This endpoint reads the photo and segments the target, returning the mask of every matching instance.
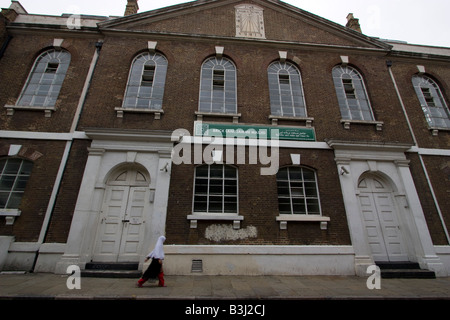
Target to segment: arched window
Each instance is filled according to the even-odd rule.
[[[316,215],[321,215],[321,211],[318,187],[315,171],[304,167],[292,167],[281,168],[277,174],[278,199],[279,205],[279,214],[293,214]]]
[[[200,86],[199,109],[200,112],[226,113],[237,113],[237,100],[236,77],[236,68],[233,62],[226,58],[213,57],[206,60],[203,64],[201,70],[201,81]]]
[[[22,106],[54,107],[57,99],[68,69],[71,60],[71,56],[69,52],[62,50],[51,49],[43,53],[37,58],[23,90],[17,105]]]
[[[447,105],[440,89],[436,82],[429,77],[421,75],[414,75],[412,79],[413,85],[419,100],[426,119],[430,127],[437,128],[450,128],[450,113]]]
[[[270,94],[271,112],[272,115],[296,117],[306,117],[306,109],[300,73],[296,66],[288,62],[274,62],[269,66],[268,71],[269,90]]]
[[[197,167],[195,171],[195,176],[193,213],[229,213],[238,214],[238,173],[236,168],[231,166],[225,165],[214,164],[212,165],[202,165]]]
[[[18,209],[20,205],[22,197],[25,191],[26,185],[31,174],[33,163],[29,161],[16,158],[0,159],[0,209]]]
[[[151,53],[147,52],[139,55],[134,59],[131,68],[123,105],[123,108],[161,110],[163,98],[168,64],[167,59],[162,55],[158,53]]]
[[[362,76],[360,74],[357,70],[349,66],[338,65],[333,69],[332,74],[341,113],[342,119],[349,120],[357,120],[374,121],[374,118]]]

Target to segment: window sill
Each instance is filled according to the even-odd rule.
[[[357,120],[345,119],[341,119],[341,121],[340,121],[344,126],[345,129],[349,130],[351,124],[373,125],[375,125],[377,131],[382,131],[384,123],[385,122],[379,121],[375,121]]]
[[[238,123],[241,116],[241,114],[239,113],[222,113],[208,112],[196,111],[195,113],[197,117],[197,121],[203,121],[203,117],[205,116],[216,117],[220,117],[231,118],[233,119],[233,123]]]
[[[314,120],[314,118],[310,117],[302,117],[286,116],[270,115],[268,119],[272,121],[272,125],[278,125],[278,121],[281,120],[296,121],[301,122],[305,122],[306,127],[308,128],[312,128],[312,124]]]
[[[18,217],[21,215],[21,211],[17,209],[0,209],[0,217],[5,217],[6,223],[6,225],[13,225],[16,217]]]
[[[155,109],[137,108],[115,108],[115,110],[117,113],[117,118],[123,118],[123,116],[125,112],[132,113],[147,113],[154,114],[154,119],[157,120],[161,119],[161,114],[164,114],[164,110],[160,109]]]
[[[430,127],[429,130],[431,130],[433,136],[438,136],[439,131],[450,131],[450,128],[438,127]]]
[[[233,221],[233,228],[237,230],[238,229],[240,229],[240,222],[244,220],[244,217],[236,214],[216,214],[218,215],[213,214],[199,213],[195,213],[191,215],[186,216],[189,221],[190,219],[190,228],[192,229],[196,229],[197,227],[197,221],[200,220],[221,221]]]
[[[320,222],[320,227],[323,231],[327,229],[327,225],[330,220],[330,218],[319,215],[305,215],[295,214],[297,215],[291,214],[280,214],[277,218],[276,216],[276,221],[280,221],[280,230],[286,230],[287,228],[287,223],[290,222]]]
[[[9,105],[5,105],[4,108],[6,108],[7,112],[7,116],[13,116],[16,110],[35,111],[44,111],[45,117],[49,118],[53,115],[51,114],[57,109],[54,107],[50,107],[30,106],[25,106]]]

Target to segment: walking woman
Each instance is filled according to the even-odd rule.
[[[163,244],[166,239],[164,236],[160,236],[153,251],[146,257],[145,261],[146,263],[149,259],[153,259],[150,265],[139,280],[138,279],[137,286],[140,287],[149,279],[152,278],[158,278],[159,281],[158,286],[161,287],[165,287],[164,280],[163,265],[164,255]]]

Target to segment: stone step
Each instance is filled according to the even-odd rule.
[[[437,277],[433,271],[421,269],[419,264],[414,262],[378,262],[376,263],[380,268],[381,274],[381,278],[389,279],[390,278],[419,279],[434,279]]]
[[[90,263],[86,263],[85,269],[88,270],[137,270],[139,266],[139,263],[133,262],[120,262],[112,263],[92,262],[88,262]]]
[[[81,276],[84,277],[110,278],[133,278],[138,279],[142,275],[142,271],[138,271],[139,264],[134,262],[103,263],[97,262],[91,262],[86,264],[85,269],[81,271]]]
[[[82,270],[81,272],[81,276],[84,277],[105,278],[129,278],[138,279],[141,277],[142,273],[141,271],[135,270]]]
[[[405,269],[384,269],[382,270],[381,271],[381,278],[387,279],[391,278],[391,279],[395,278],[414,279],[435,279],[436,277],[435,272],[429,270]]]
[[[420,265],[418,263],[414,262],[376,262],[376,265],[380,267],[381,270],[386,269],[420,269]]]

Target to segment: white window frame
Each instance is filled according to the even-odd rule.
[[[23,191],[17,191],[16,189],[20,178],[27,178],[21,183],[25,183],[25,187],[28,182],[31,175],[33,164],[32,162],[24,159],[16,158],[4,158],[0,160],[1,161],[5,161],[4,167],[0,169],[0,181],[3,181],[5,177],[13,178],[12,187],[8,190],[0,190],[0,193],[4,194],[8,194],[6,202],[4,207],[0,207],[0,211],[9,210],[15,210],[19,208],[22,199],[25,192],[25,188],[23,188]],[[16,173],[6,173],[5,170],[7,168],[8,164],[12,160],[17,160],[21,162]],[[11,206],[10,201],[13,193],[16,194],[20,194],[19,200],[20,198],[19,204],[15,205],[16,206]],[[21,173],[22,169],[24,168],[24,164],[27,164],[31,166],[29,172]]]
[[[187,217],[190,222],[190,228],[197,228],[197,220],[224,221],[233,221],[233,229],[240,229],[240,221],[244,220],[244,217],[239,215],[239,169],[233,166],[224,164],[217,164],[209,165],[205,164],[196,167],[194,173],[192,207],[192,214]],[[209,190],[211,179],[211,166],[222,166],[222,176],[221,180],[224,182],[222,185],[222,212],[212,212],[209,210],[210,196]],[[226,196],[225,192],[225,180],[231,180],[236,181],[236,194],[232,197],[236,197],[236,212],[225,212],[225,200]],[[208,167],[208,174],[207,181],[208,181],[206,194],[196,193],[196,188],[197,170],[202,167]],[[195,211],[195,196],[205,196],[207,200],[207,207],[206,211]],[[236,173],[236,178],[225,178],[225,167],[233,168]]]
[[[126,90],[121,108],[114,108],[117,112],[117,117],[123,117],[124,112],[145,113],[151,113],[155,115],[155,119],[159,119],[163,113],[163,102],[168,66],[168,60],[164,55],[158,52],[145,52],[136,56],[133,61],[130,68]],[[152,71],[153,77],[150,83],[145,77],[148,70],[144,68],[149,65],[153,66]],[[140,102],[145,102],[145,105],[140,105]]]
[[[199,113],[214,114],[224,114],[237,115],[237,74],[235,64],[229,58],[213,56],[207,59],[203,63],[201,69],[200,84],[199,105],[198,109]],[[224,76],[223,95],[219,92],[223,90],[214,90],[214,87],[218,88],[219,87],[214,85],[214,70],[224,70]]]
[[[5,105],[8,117],[14,115],[15,110],[45,111],[45,117],[51,117],[52,112],[56,110],[55,107],[71,61],[71,55],[68,51],[60,49],[50,49],[42,53],[37,57],[29,74],[27,80],[15,105]],[[42,101],[43,98],[43,103],[37,104],[36,100],[39,96]],[[48,89],[41,92],[41,89],[47,85]],[[58,65],[56,69],[53,67],[57,63]],[[53,65],[52,68],[49,69],[49,65]],[[45,72],[48,70],[53,72]],[[54,76],[47,76],[51,74]]]
[[[307,112],[302,80],[300,71],[295,65],[289,62],[284,62],[276,61],[269,65],[268,70],[269,91],[271,106],[271,116],[306,118],[307,116]],[[288,76],[289,86],[289,94],[283,95],[280,77],[283,71],[288,72],[282,76]],[[288,113],[284,112],[287,108],[293,112]],[[294,87],[296,82],[299,87]]]
[[[302,166],[289,166],[289,167],[280,168],[279,172],[284,169],[287,170],[287,179],[289,190],[290,209],[290,213],[283,213],[279,210],[279,215],[275,218],[280,224],[280,229],[283,230],[287,229],[287,222],[320,222],[320,228],[323,230],[327,229],[327,225],[331,218],[323,216],[318,183],[317,172],[313,169]],[[314,174],[314,179],[317,197],[310,197],[308,198],[317,200],[319,212],[314,214],[308,213],[308,207],[307,198],[305,191],[305,183],[303,170],[307,170]],[[292,168],[297,168],[301,169],[302,180],[301,180],[303,192],[303,197],[292,197],[292,189],[289,171]],[[293,208],[293,198],[303,199],[305,206],[305,213],[294,213]],[[279,181],[278,174],[277,177],[277,188],[278,190],[279,184],[278,186]],[[280,199],[280,194],[277,190],[277,194],[279,200]],[[278,206],[280,204],[278,199]],[[288,197],[282,197],[286,199]]]
[[[426,120],[430,129],[432,129],[434,134],[436,135],[438,130],[450,130],[450,112],[439,85],[430,77],[423,75],[413,75],[412,81],[414,88],[421,105]],[[423,91],[423,89],[428,89],[433,101],[434,106],[432,106],[428,103]],[[442,119],[441,123],[437,123],[438,119]],[[443,121],[445,125],[441,125]]]
[[[350,129],[350,124],[371,124],[375,125],[377,131],[381,131],[384,124],[382,121],[376,121],[370,101],[364,79],[358,70],[348,65],[338,65],[333,68],[332,73],[333,80],[338,101],[341,114],[341,123],[343,123],[345,129]],[[356,105],[351,105],[345,90],[344,79],[344,75],[346,75],[351,79],[351,83],[353,90],[356,99],[351,99],[356,102]]]

